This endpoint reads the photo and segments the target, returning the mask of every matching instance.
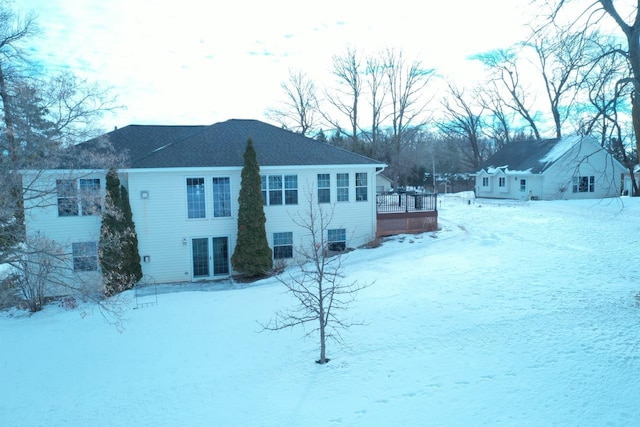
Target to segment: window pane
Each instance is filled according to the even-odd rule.
[[[273,253],[274,259],[285,259],[293,257],[293,244],[292,232],[282,232],[280,233],[274,233],[274,246]]]
[[[318,187],[321,188],[326,188],[330,187],[330,174],[319,174],[317,175]]]
[[[340,187],[348,187],[349,183],[349,174],[347,173],[338,173],[337,176],[337,186]]]
[[[56,180],[58,211],[58,216],[77,216],[79,213],[78,201],[77,186],[76,180]]]
[[[356,173],[356,201],[367,201],[368,197],[367,192],[367,173]]]
[[[274,259],[286,259],[293,258],[293,250],[292,246],[275,246],[274,249],[273,253],[274,255]]]
[[[288,205],[293,205],[298,204],[298,193],[297,189],[293,189],[295,190],[285,190],[285,203]]]
[[[214,270],[214,275],[225,275],[229,273],[228,241],[228,237],[217,237],[212,239],[213,252]]]
[[[282,190],[270,190],[269,193],[269,204],[272,205],[281,205],[283,204],[282,197]]]
[[[346,229],[331,229],[327,230],[328,244],[328,249],[331,251],[344,251],[346,248]]]
[[[318,203],[330,203],[330,189],[318,189]]]
[[[297,189],[297,175],[285,175],[284,180],[285,178],[285,188],[288,189]]]
[[[587,192],[588,190],[588,177],[580,177],[579,182],[579,192]]]
[[[274,245],[291,245],[293,241],[292,236],[292,232],[282,232],[280,233],[274,233]]]
[[[267,205],[267,177],[264,175],[262,175],[261,178],[261,193],[263,201],[263,205]]]
[[[72,243],[72,252],[74,271],[97,271],[97,242],[82,242],[80,243]]]
[[[268,177],[269,197],[269,205],[283,205],[283,198],[282,193],[283,183],[282,176],[276,175],[271,175]]]
[[[204,178],[187,178],[187,196],[188,218],[205,218],[206,214],[206,209],[204,187]]]
[[[213,191],[214,213],[214,217],[231,217],[231,205],[230,182],[230,178],[226,177],[222,177],[220,178],[213,178]]]
[[[80,179],[79,183],[80,187],[80,196],[82,215],[99,215],[101,211],[100,179]]]
[[[193,277],[204,277],[209,276],[209,249],[208,238],[196,238],[192,240],[192,259]]]
[[[285,183],[285,204],[289,205],[293,205],[298,204],[297,176],[298,175],[284,175]]]
[[[318,203],[330,203],[330,174],[317,174],[318,199]]]
[[[283,176],[276,175],[272,175],[268,177],[269,183],[269,189],[272,190],[281,189],[283,188],[282,177]]]

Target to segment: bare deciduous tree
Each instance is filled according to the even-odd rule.
[[[384,68],[388,84],[388,92],[390,100],[390,114],[393,150],[393,155],[391,169],[397,172],[400,167],[400,161],[404,135],[411,128],[420,129],[426,122],[424,112],[428,102],[424,90],[434,75],[434,69],[425,69],[419,59],[407,63],[402,52],[388,49],[384,58]],[[394,183],[397,187],[397,173],[394,173]]]
[[[620,85],[627,82],[633,86],[631,98],[631,111],[638,162],[640,162],[640,2],[615,2],[611,0],[595,0],[586,4],[578,10],[579,15],[574,17],[572,21],[574,25],[579,25],[585,28],[592,28],[596,25],[600,25],[605,17],[611,18],[619,28],[626,40],[626,48],[614,48],[609,53],[621,55],[628,61],[630,75],[619,80]],[[571,0],[548,0],[553,6],[550,18],[554,21],[558,20],[561,13],[569,3],[576,3]]]
[[[489,112],[484,130],[485,135],[493,141],[498,149],[512,141],[513,128],[513,121],[514,112],[507,108],[499,95],[499,91],[494,82],[490,82],[487,86],[480,87],[476,89],[479,103],[485,110]]]
[[[290,70],[288,80],[281,83],[281,87],[284,93],[284,100],[280,107],[267,110],[266,115],[278,123],[285,128],[306,136],[316,125],[317,116],[319,112],[318,107],[317,90],[314,82],[303,71],[297,70],[298,71]]]
[[[27,210],[57,205],[55,180],[40,180],[46,170],[64,167],[62,174],[71,176],[86,175],[92,171],[121,166],[122,155],[115,153],[107,140],[96,151],[84,150],[73,144],[95,133],[97,120],[114,106],[108,92],[68,74],[52,77],[45,73],[36,75],[28,65],[27,49],[23,43],[37,32],[35,20],[31,15],[24,18],[13,12],[4,1],[0,7],[0,91],[2,114],[0,126],[0,236],[0,264],[10,265],[18,277],[17,282],[23,286],[21,294],[34,300],[32,309],[41,307],[43,291],[49,295],[52,288],[58,287],[70,293],[83,291],[84,285],[77,286],[68,278],[73,272],[71,253],[65,253],[60,246],[39,235],[26,236],[23,220]],[[115,308],[103,305],[104,313],[114,313]],[[96,288],[95,280],[90,287]]]
[[[369,90],[371,111],[371,128],[368,139],[372,146],[372,152],[376,154],[381,130],[381,125],[383,120],[382,113],[384,106],[386,94],[384,75],[384,67],[379,58],[373,57],[369,57],[366,61],[366,84]]]
[[[318,333],[319,337],[320,355],[316,363],[325,364],[330,360],[326,355],[326,345],[328,338],[343,343],[339,330],[363,323],[346,320],[339,316],[347,310],[359,291],[371,285],[369,284],[360,284],[356,281],[344,282],[345,278],[343,271],[343,253],[347,248],[331,241],[327,236],[334,212],[326,210],[314,202],[313,189],[308,192],[308,207],[306,212],[298,213],[294,220],[308,239],[308,245],[296,249],[300,259],[299,270],[294,272],[290,271],[277,276],[278,281],[283,284],[298,303],[295,307],[278,311],[274,319],[263,325],[264,330],[275,331],[300,326],[312,325],[306,336]]]
[[[482,147],[482,115],[485,108],[473,98],[470,99],[465,96],[464,90],[458,88],[452,83],[448,83],[448,96],[442,100],[442,105],[444,109],[444,120],[438,124],[439,129],[447,135],[452,135],[460,138],[467,143],[467,149],[463,150],[470,163],[475,171],[483,159],[483,156],[490,153],[484,153],[484,147]]]
[[[360,103],[362,91],[362,69],[361,61],[355,49],[349,48],[343,56],[333,56],[333,74],[337,79],[337,86],[334,93],[327,93],[326,97],[329,103],[339,112],[341,116],[346,117],[349,123],[349,132],[344,132],[347,137],[351,139],[351,151],[357,151],[359,143],[359,135]],[[340,120],[331,118],[328,114],[324,114],[325,119],[336,129],[343,129],[340,125]]]
[[[582,31],[573,33],[569,28],[562,28],[557,25],[549,25],[534,31],[529,41],[524,44],[533,49],[536,55],[538,70],[544,83],[545,93],[549,102],[550,111],[554,122],[556,138],[561,138],[563,124],[571,112],[577,97],[579,87],[581,83],[581,70],[587,66],[589,61],[585,54],[586,45],[589,41],[589,35]]]
[[[533,109],[533,104],[530,100],[531,93],[521,79],[518,61],[518,57],[514,49],[498,49],[472,57],[482,62],[488,69],[491,75],[491,82],[497,90],[493,94],[499,95],[504,105],[518,114],[527,124],[537,139],[541,139],[541,136]],[[506,94],[502,93],[506,90]]]

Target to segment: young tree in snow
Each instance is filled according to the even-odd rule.
[[[266,217],[264,213],[261,189],[261,179],[257,155],[251,139],[248,139],[244,156],[244,163],[241,175],[241,186],[238,201],[239,205],[238,216],[238,232],[236,246],[231,259],[233,269],[249,277],[261,276],[273,268],[272,251],[268,244],[265,227]]]
[[[112,169],[107,173],[106,182],[105,210],[102,216],[102,222],[99,249],[99,259],[102,272],[106,296],[111,296],[132,288],[142,277],[142,273],[138,248],[138,241],[128,197],[128,193],[125,187],[121,186],[116,170]]]
[[[353,301],[359,291],[371,284],[360,284],[356,281],[344,282],[343,263],[343,253],[346,248],[332,241],[329,237],[329,228],[332,221],[333,211],[328,211],[314,203],[313,192],[309,191],[307,211],[298,213],[294,220],[309,240],[308,245],[298,248],[296,252],[300,258],[299,271],[291,272],[276,276],[278,280],[297,301],[297,306],[276,312],[276,317],[262,327],[266,330],[275,331],[302,325],[312,325],[307,337],[318,332],[319,338],[320,354],[317,363],[324,364],[330,360],[326,355],[326,345],[328,338],[342,343],[340,330],[363,323],[350,321],[340,317]]]

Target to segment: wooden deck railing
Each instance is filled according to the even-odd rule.
[[[438,230],[437,209],[437,194],[420,194],[400,193],[398,194],[378,194],[376,199],[377,203],[377,236],[379,237],[400,234],[415,234],[430,231]]]

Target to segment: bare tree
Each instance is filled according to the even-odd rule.
[[[379,140],[381,124],[383,122],[382,111],[384,107],[386,94],[384,67],[380,58],[374,57],[368,57],[366,61],[366,84],[370,95],[371,117],[371,130],[368,139],[372,146],[372,152],[377,153],[377,147]]]
[[[522,80],[520,74],[520,67],[516,51],[513,49],[500,49],[472,56],[473,58],[482,62],[488,69],[491,75],[491,82],[497,90],[493,93],[499,95],[504,105],[518,114],[527,124],[533,133],[536,139],[541,139],[541,134],[539,130],[532,103],[529,98],[531,93]],[[506,90],[506,94],[502,93]]]
[[[499,91],[494,82],[490,82],[487,86],[480,87],[475,90],[478,101],[484,110],[488,111],[486,123],[483,131],[488,138],[492,140],[496,144],[497,148],[501,148],[512,140],[514,116],[514,112],[507,108],[499,95]]]
[[[424,125],[426,121],[424,113],[428,100],[426,100],[424,91],[434,74],[434,69],[425,69],[419,59],[411,62],[406,62],[402,51],[397,51],[390,49],[385,52],[384,67],[388,83],[388,92],[390,100],[390,115],[392,135],[393,153],[393,163],[391,168],[395,170],[393,179],[396,186],[397,175],[401,167],[399,163],[405,134],[412,127],[418,129]]]
[[[317,91],[315,84],[303,71],[297,70],[298,71],[290,70],[288,80],[281,83],[281,88],[284,93],[284,100],[279,108],[267,109],[267,116],[275,121],[285,128],[299,133],[306,136],[316,125],[317,116],[319,112],[318,106]]]
[[[556,138],[561,138],[563,124],[572,111],[577,96],[581,81],[581,70],[588,65],[588,59],[585,54],[586,45],[589,41],[589,35],[582,31],[573,32],[568,28],[562,28],[557,25],[549,25],[534,31],[529,41],[524,44],[533,49],[536,55],[538,70],[544,83],[545,93],[549,102],[550,111],[554,122]]]
[[[96,85],[85,84],[69,74],[53,77],[44,74],[34,75],[23,70],[34,70],[28,67],[27,48],[22,44],[36,32],[35,20],[31,15],[25,18],[20,17],[7,7],[5,1],[0,8],[0,96],[2,100],[2,121],[0,125],[0,152],[8,155],[0,155],[0,214],[0,263],[11,266],[36,302],[34,308],[40,306],[42,286],[46,283],[53,287],[59,286],[69,292],[82,291],[58,273],[66,267],[66,273],[73,272],[71,254],[63,252],[59,246],[41,236],[26,236],[23,220],[28,209],[36,209],[57,204],[55,181],[46,186],[41,178],[46,170],[64,167],[66,171],[60,174],[78,175],[121,165],[121,156],[115,153],[107,140],[100,144],[97,151],[85,150],[73,144],[82,138],[94,134],[96,122],[104,113],[114,107],[106,91],[98,90]]]
[[[627,59],[631,75],[618,81],[622,84],[628,82],[634,87],[631,98],[631,111],[638,162],[640,162],[640,2],[619,2],[614,4],[614,0],[594,0],[579,9],[579,15],[574,17],[573,24],[582,26],[584,28],[592,28],[596,25],[600,25],[605,17],[611,18],[626,38],[626,49],[618,48],[611,50],[611,54],[621,55]],[[565,9],[572,10],[564,7],[574,2],[570,0],[549,0],[553,7],[550,17],[552,21],[560,20],[560,12]]]
[[[325,364],[330,360],[326,355],[327,340],[332,339],[339,343],[343,342],[340,330],[356,325],[362,325],[362,322],[348,321],[340,316],[354,300],[359,291],[371,285],[369,284],[360,284],[356,281],[344,283],[343,256],[346,247],[329,239],[328,232],[333,216],[333,210],[327,211],[314,202],[313,189],[308,192],[308,207],[306,212],[298,213],[294,220],[308,239],[308,244],[296,250],[300,260],[299,271],[286,273],[276,276],[278,280],[297,301],[296,307],[278,311],[274,319],[263,325],[264,330],[274,331],[311,324],[311,329],[306,336],[318,333],[319,337],[320,355],[316,363]]]
[[[343,132],[351,141],[351,151],[357,151],[359,140],[359,131],[360,105],[362,90],[362,69],[361,61],[355,49],[349,48],[343,56],[333,56],[333,74],[337,79],[337,87],[334,93],[327,93],[326,96],[329,103],[336,108],[340,115],[347,118],[349,123],[349,132]],[[336,129],[342,130],[339,120],[330,118],[326,113],[323,117]]]
[[[444,109],[444,120],[438,124],[438,128],[447,135],[461,138],[467,145],[467,149],[463,151],[468,159],[473,169],[476,170],[483,159],[483,155],[482,138],[482,116],[484,109],[482,104],[473,99],[468,99],[465,95],[464,91],[456,87],[453,83],[448,83],[448,96],[441,102]]]
[[[17,275],[16,280],[19,290],[30,311],[35,313],[44,307],[46,301],[46,297],[50,295],[52,283],[66,282],[65,271],[65,264],[66,258],[65,253],[62,247],[44,236],[39,234],[34,236],[30,236],[27,241],[25,247],[29,249],[23,253],[19,260],[19,268],[20,274]]]
[[[604,147],[612,136],[612,132],[617,133],[614,129],[617,125],[618,111],[630,110],[630,106],[627,101],[633,91],[633,87],[627,79],[629,70],[625,59],[618,55],[609,54],[616,41],[612,39],[601,35],[593,38],[590,47],[585,55],[590,59],[590,66],[583,78],[582,91],[586,99],[583,114],[578,116],[580,133],[591,135],[600,140],[600,145]]]

